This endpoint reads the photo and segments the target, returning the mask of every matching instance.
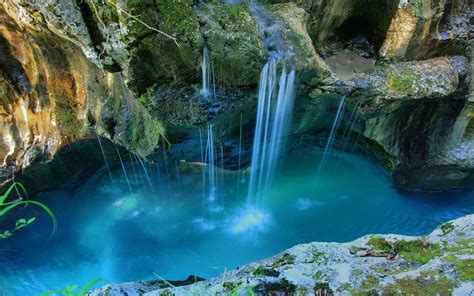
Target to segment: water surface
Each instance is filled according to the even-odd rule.
[[[132,191],[128,186],[122,170],[118,168],[112,171],[114,183],[105,168],[76,191],[64,189],[49,193],[42,199],[58,216],[58,231],[52,239],[48,240],[50,221],[39,213],[31,213],[31,209],[25,209],[24,213],[38,215],[38,222],[30,228],[15,234],[11,239],[0,241],[0,285],[11,295],[37,295],[43,291],[64,288],[68,283],[82,285],[99,276],[109,282],[131,281],[156,278],[155,274],[168,279],[182,279],[192,274],[207,278],[249,262],[271,256],[296,244],[314,241],[346,242],[370,233],[396,233],[408,235],[426,234],[445,221],[474,212],[474,195],[466,193],[447,193],[435,195],[417,194],[405,195],[392,188],[390,180],[376,164],[362,157],[343,153],[332,154],[327,161],[327,165],[316,180],[316,173],[321,156],[320,151],[287,157],[276,175],[274,184],[261,200],[262,204],[258,207],[247,204],[247,176],[219,172],[214,202],[210,200],[207,176],[184,169],[177,171],[177,162],[146,166],[149,179],[138,162],[125,164]]]

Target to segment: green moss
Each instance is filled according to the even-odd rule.
[[[441,250],[439,244],[434,244],[428,243],[421,239],[417,239],[419,240],[407,241],[402,240],[396,242],[395,245],[399,253],[400,257],[407,261],[420,263],[425,264],[434,258],[441,255]]]
[[[223,285],[224,289],[228,292],[231,293],[237,291],[238,289],[242,284],[242,282],[224,282]]]
[[[456,255],[452,254],[446,256],[440,259],[442,260],[440,261],[452,263],[456,262],[458,258],[457,257]]]
[[[413,278],[408,277],[396,280],[394,284],[384,287],[383,291],[383,295],[443,295],[451,295],[453,290],[456,286],[456,283],[443,275],[431,273],[421,273],[419,277]]]
[[[317,271],[312,277],[315,281],[319,281],[324,279],[326,278],[326,274],[325,273],[321,271]]]
[[[82,121],[77,118],[75,111],[79,107],[72,106],[69,102],[61,100],[57,100],[55,107],[55,116],[57,120],[57,124],[60,129],[63,133],[78,136],[80,133],[83,125]]]
[[[277,268],[285,265],[289,265],[294,263],[295,261],[295,256],[288,253],[286,253],[284,254],[276,259],[277,260],[273,261],[272,266],[273,268]]]
[[[418,240],[408,241],[402,240],[398,241],[393,244],[399,256],[407,261],[420,263],[424,264],[428,262],[432,259],[442,254],[439,244],[431,244],[421,239]],[[368,241],[368,245],[372,246],[375,251],[387,253],[392,251],[392,245],[383,238],[375,236]]]
[[[348,291],[350,292],[353,291],[353,287],[352,289],[351,284],[346,282],[347,283],[343,283],[338,289],[339,292]]]
[[[407,93],[409,95],[413,95],[416,91],[415,87],[415,83],[419,77],[407,66],[400,66],[398,67],[392,67],[388,72],[387,79],[387,83],[388,87],[394,90]]]
[[[355,269],[353,273],[355,274],[353,275],[359,276],[363,274],[363,271],[360,269]]]
[[[306,296],[310,295],[310,294],[306,288],[302,287],[298,287],[296,291],[296,295],[301,296]]]
[[[237,5],[214,4],[200,5],[200,14],[203,25],[202,31],[208,43],[217,85],[226,88],[245,87],[252,86],[257,84],[260,71],[265,61],[265,57],[263,51],[263,45],[261,40],[257,23],[252,17],[251,13],[247,4]]]
[[[326,296],[334,295],[333,291],[332,290],[327,282],[322,282],[324,283],[319,283],[315,285],[313,289],[316,296],[317,295],[328,295]]]
[[[454,225],[450,222],[448,222],[440,226],[441,231],[442,229],[443,235],[445,235],[453,231],[454,229]]]
[[[316,252],[312,255],[311,259],[313,263],[318,263],[318,264],[323,262],[327,260],[329,257],[326,253],[322,252]]]
[[[372,237],[371,237],[367,243],[368,245],[381,252],[388,253],[392,250],[392,245],[383,238],[382,237],[374,236]]]
[[[175,294],[167,289],[163,289],[165,290],[161,290],[159,295],[162,296],[174,296]]]
[[[199,19],[190,1],[175,1],[171,0],[155,1],[133,1],[127,0],[128,10],[139,17],[139,19],[149,25],[177,38],[179,48],[173,40],[155,31],[132,19],[127,19],[127,25],[129,29],[128,40],[123,40],[130,48],[129,74],[130,78],[129,85],[136,94],[141,94],[150,86],[156,83],[169,83],[180,84],[197,83],[200,79],[199,62],[203,45],[203,39],[200,32]]]
[[[450,252],[454,252],[458,254],[474,254],[474,240],[472,239],[464,239],[455,243],[455,244],[445,248],[444,251]]]
[[[425,15],[430,13],[431,11],[431,5],[432,1],[424,0],[410,0],[410,5],[411,3],[413,7],[416,14],[419,15]]]
[[[460,278],[463,280],[470,281],[474,281],[474,259],[467,259],[461,261],[455,265],[455,269],[460,273]]]
[[[263,266],[259,266],[253,270],[252,273],[255,276],[260,277],[267,276],[274,277],[278,277],[280,273],[279,272],[275,270],[270,268],[266,268]]]
[[[379,280],[376,276],[372,275],[368,275],[361,284],[357,290],[353,290],[351,294],[358,296],[366,295],[370,295],[374,294],[376,289],[379,285],[380,281]]]
[[[296,291],[297,287],[296,286],[285,279],[284,279],[279,282],[271,283],[265,283],[264,286],[266,294],[264,295],[281,295],[278,293],[284,293],[284,295],[294,295]]]

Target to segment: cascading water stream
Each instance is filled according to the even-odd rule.
[[[318,178],[321,172],[321,171],[325,165],[332,146],[335,138],[336,133],[342,119],[344,111],[346,99],[346,96],[343,96],[340,101],[336,115],[332,126],[326,146],[321,160],[317,171]]]
[[[116,186],[115,181],[112,174],[111,168],[107,159],[104,148],[99,135],[96,135],[101,151],[103,157],[108,171],[108,173],[110,177],[112,183],[115,188]]]
[[[204,162],[207,163],[207,167],[206,171],[208,178],[208,189],[207,196],[208,200],[212,202],[216,200],[217,186],[217,182],[216,159],[216,150],[214,142],[213,128],[213,124],[208,124],[207,129],[207,141],[205,153],[205,157]],[[204,184],[206,181],[206,173],[203,176]]]
[[[278,166],[278,160],[283,150],[285,141],[290,125],[294,102],[296,73],[292,66],[287,69],[292,53],[283,38],[283,29],[276,19],[254,0],[249,0],[249,6],[253,16],[260,28],[260,32],[264,39],[264,44],[270,58],[261,71],[258,96],[258,106],[252,154],[250,178],[247,198],[249,205],[260,205],[262,201],[262,195],[270,186]]]
[[[211,100],[215,99],[216,95],[213,68],[213,66],[209,56],[209,50],[206,44],[203,49],[201,69],[202,75],[202,84],[201,88],[200,93],[206,100]],[[211,80],[212,82],[212,90],[211,87]]]
[[[284,61],[278,58],[271,58],[265,65],[261,73],[259,87],[257,118],[256,123],[253,146],[248,197],[249,204],[259,204],[261,196],[270,185],[277,169],[277,161],[282,151],[284,144],[284,140],[290,124],[294,102],[295,82],[296,74],[294,69],[288,72],[285,65]],[[282,67],[278,80],[278,65]]]

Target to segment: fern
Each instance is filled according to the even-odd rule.
[[[53,222],[53,227],[52,231],[51,236],[55,233],[57,225],[56,219],[54,214],[51,209],[42,203],[37,201],[18,199],[14,201],[7,202],[7,200],[15,190],[21,197],[22,193],[26,198],[28,194],[26,188],[22,184],[17,182],[13,182],[8,188],[3,195],[0,195],[0,217],[5,216],[14,209],[20,206],[25,206],[32,205],[36,206],[40,208],[48,214],[51,218]],[[32,224],[36,221],[36,217],[32,217],[27,219],[23,218],[17,220],[13,229],[0,232],[0,239],[5,239],[11,237],[13,233]]]

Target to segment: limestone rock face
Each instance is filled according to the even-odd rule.
[[[443,55],[447,53],[451,55],[463,54],[468,43],[470,26],[469,21],[469,12],[468,3],[462,0],[446,1],[426,1],[412,0],[410,1],[401,1],[394,17],[392,20],[384,42],[380,50],[380,55],[384,58],[390,60],[417,60],[430,58]]]
[[[160,123],[149,115],[127,88],[121,75],[102,71],[86,57],[79,46],[69,40],[52,32],[48,23],[40,11],[12,10],[9,2],[3,2],[0,6],[0,47],[2,51],[0,66],[2,73],[0,84],[1,111],[3,115],[0,120],[0,167],[2,174],[2,179],[38,161],[48,161],[62,148],[80,139],[95,137],[97,133],[112,139],[116,143],[142,156],[149,154],[158,144],[158,138],[165,133]]]

